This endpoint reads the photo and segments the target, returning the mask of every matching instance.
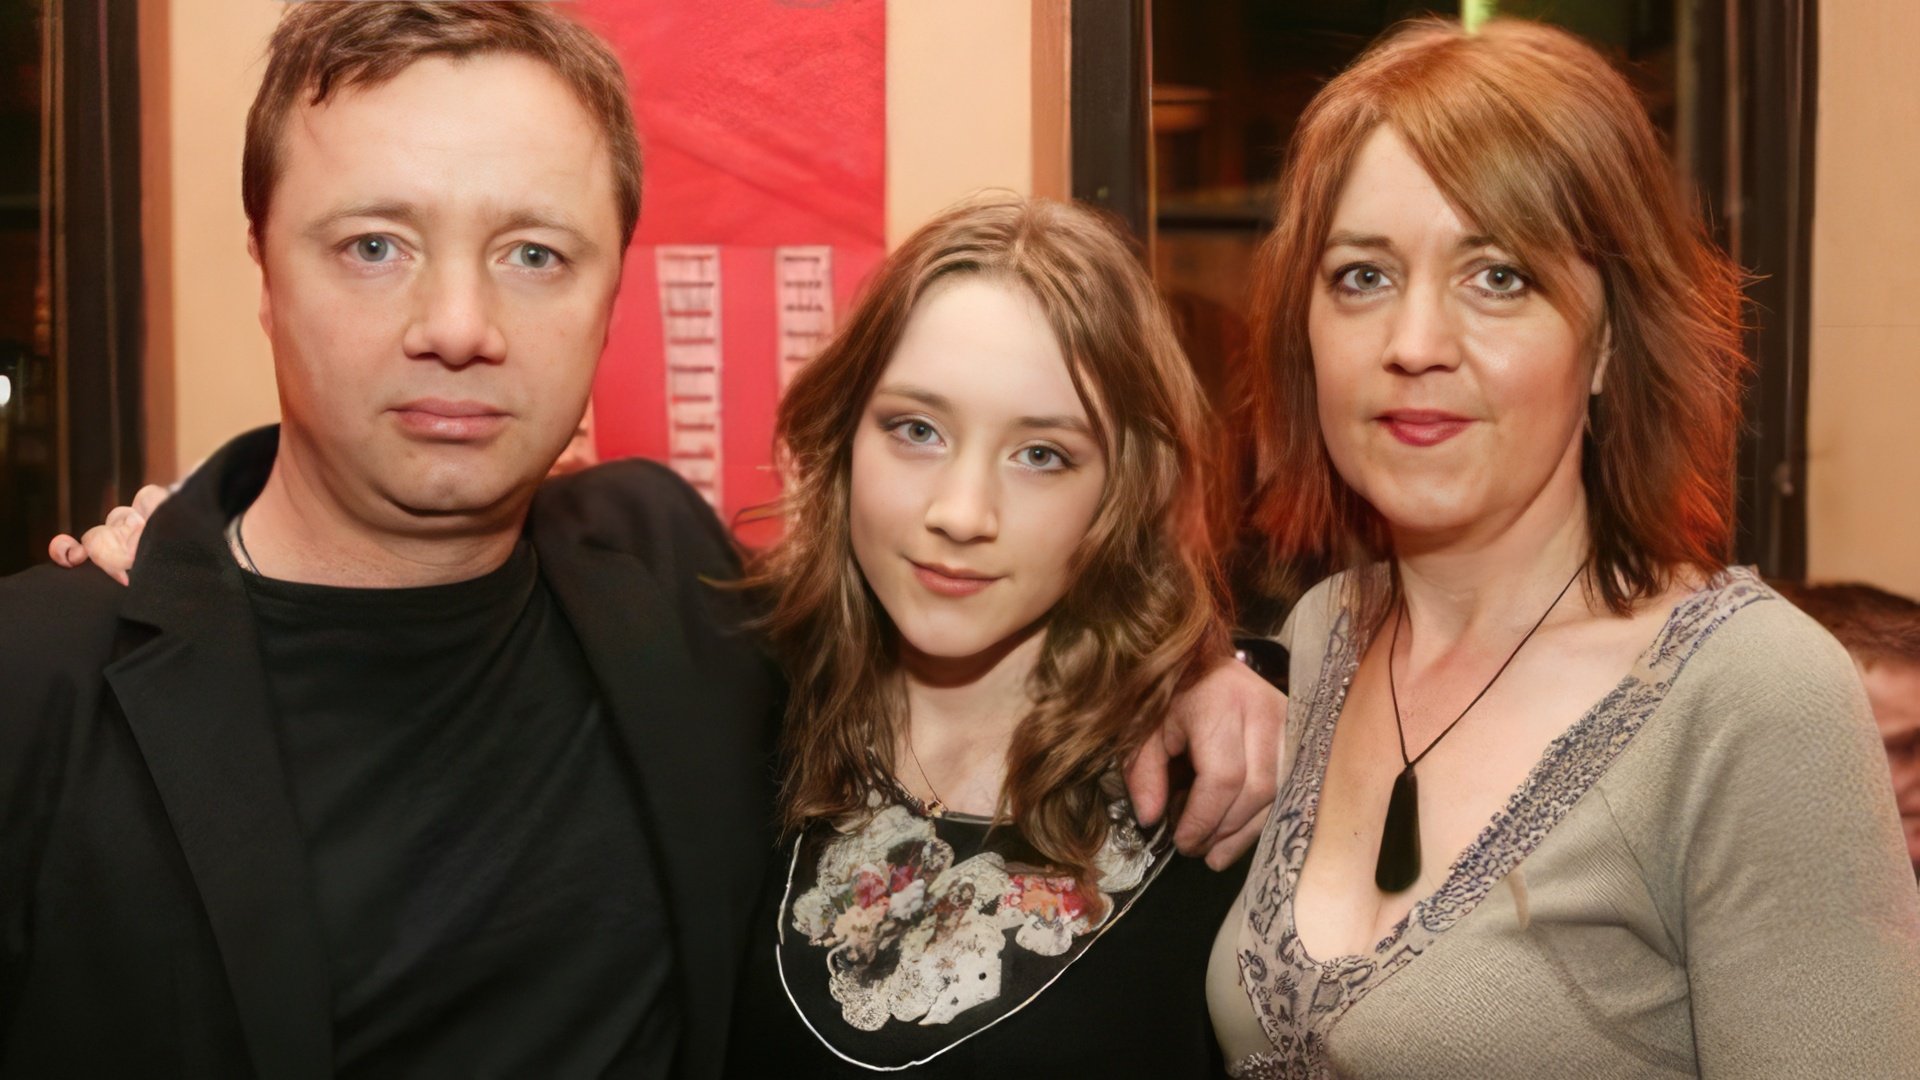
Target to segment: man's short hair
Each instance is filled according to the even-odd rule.
[[[346,3],[309,1],[292,5],[269,41],[266,74],[248,115],[243,162],[243,203],[254,236],[261,241],[280,164],[281,137],[287,116],[304,97],[307,104],[319,105],[344,88],[376,86],[394,78],[414,62],[432,56],[460,58],[489,53],[516,53],[543,61],[565,82],[600,125],[610,153],[625,245],[630,242],[638,222],[641,196],[641,155],[623,68],[606,44],[586,28],[552,11],[546,3],[506,2],[402,2],[379,0]]]
[[[1864,666],[1888,661],[1920,665],[1920,602],[1869,585],[1856,583],[1809,585],[1774,581],[1774,588],[1833,634]]]

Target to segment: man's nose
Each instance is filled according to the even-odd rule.
[[[446,261],[422,274],[415,313],[402,344],[410,358],[435,361],[458,369],[474,363],[499,363],[505,359],[505,340],[495,315],[496,292],[483,270]]]

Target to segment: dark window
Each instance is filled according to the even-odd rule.
[[[0,0],[0,381],[0,574],[42,561],[46,542],[56,531],[99,522],[108,508],[129,500],[141,473],[139,134],[136,5],[115,0]]]

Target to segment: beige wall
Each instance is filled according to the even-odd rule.
[[[149,285],[148,372],[149,479],[172,480],[242,429],[276,420],[278,409],[269,349],[256,319],[259,275],[246,253],[246,222],[241,208],[240,167],[245,115],[261,76],[263,46],[285,5],[280,0],[142,0],[144,150]]]
[[[935,212],[982,188],[1004,188],[1024,194],[1065,195],[1068,189],[1066,108],[1067,0],[889,0],[887,7],[886,236],[892,247]]]
[[[1817,580],[1860,580],[1920,598],[1920,452],[1914,447],[1914,414],[1920,403],[1920,225],[1914,202],[1920,191],[1920,68],[1912,60],[1910,43],[1920,38],[1920,5],[1910,0],[1848,0],[1819,4],[1819,77],[1813,251],[1808,454],[1809,576]]]

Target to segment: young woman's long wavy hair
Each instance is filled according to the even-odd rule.
[[[762,626],[791,677],[781,818],[788,829],[866,811],[871,792],[888,790],[907,721],[895,630],[855,564],[849,525],[852,444],[866,406],[919,301],[936,281],[973,274],[1023,290],[1038,303],[1057,337],[1071,376],[1108,458],[1101,506],[1073,558],[1071,586],[1048,617],[1030,689],[1034,705],[1012,738],[998,816],[1055,865],[1085,879],[1110,826],[1101,781],[1158,726],[1176,690],[1225,653],[1219,579],[1205,511],[1206,406],[1161,302],[1136,255],[1115,231],[1087,210],[1054,202],[997,196],[960,204],[927,223],[886,260],[833,340],[793,381],[778,409],[776,436],[785,472],[784,536],[760,557],[747,584],[772,596]]]
[[[1354,158],[1377,127],[1391,126],[1460,213],[1531,266],[1547,299],[1566,306],[1573,294],[1555,268],[1569,255],[1595,266],[1605,290],[1601,312],[1562,311],[1611,343],[1602,389],[1591,403],[1582,456],[1594,592],[1616,614],[1664,590],[1679,570],[1718,571],[1732,550],[1734,465],[1744,376],[1741,273],[1711,239],[1698,212],[1685,198],[1648,115],[1627,81],[1590,47],[1566,31],[1521,20],[1495,19],[1471,34],[1449,19],[1419,19],[1386,36],[1317,95],[1295,129],[1275,227],[1261,254],[1255,285],[1253,409],[1259,453],[1252,521],[1270,540],[1277,565],[1322,559],[1351,566],[1392,555],[1385,521],[1338,475],[1321,439],[1307,318],[1336,204]],[[1364,622],[1385,615],[1391,588],[1382,575],[1353,574],[1354,600]]]

